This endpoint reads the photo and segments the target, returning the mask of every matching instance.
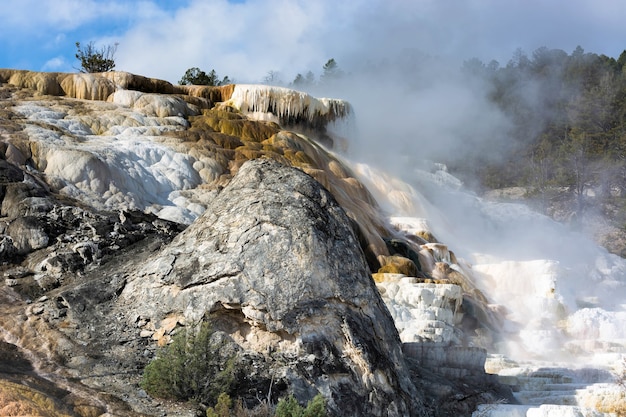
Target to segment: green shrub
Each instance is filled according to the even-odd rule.
[[[291,394],[289,397],[280,399],[276,407],[275,413],[275,417],[302,417],[304,409]]]
[[[218,397],[216,407],[209,407],[206,411],[206,417],[230,417],[230,410],[232,405],[232,401],[229,395],[225,393],[221,393]]]
[[[206,404],[216,404],[206,410],[206,417],[227,417],[231,416],[246,417],[326,417],[326,403],[322,394],[317,395],[303,408],[292,395],[281,399],[275,408],[266,400],[253,409],[246,409],[241,400],[237,400],[234,405],[231,396],[235,394],[232,390],[234,386],[236,363],[235,355],[226,355],[228,339],[215,337],[213,330],[206,322],[195,328],[188,328],[176,334],[170,344],[159,351],[156,357],[145,367],[141,384],[142,388],[150,395],[154,397],[173,400],[188,400]]]
[[[324,398],[321,394],[317,394],[312,400],[308,402],[306,408],[303,408],[292,395],[279,401],[276,408],[274,417],[326,417],[326,403]]]
[[[146,366],[141,384],[148,394],[154,397],[176,400],[189,400],[212,404],[216,403],[220,393],[230,393],[235,377],[235,356],[224,356],[222,352],[226,342],[212,340],[213,331],[208,324],[202,323],[197,330],[193,329],[187,329],[174,336],[172,343],[160,350],[155,359]]]
[[[307,406],[304,410],[302,414],[303,417],[326,417],[327,413],[326,412],[326,403],[325,399],[321,394],[317,394],[312,400],[307,403]]]
[[[302,407],[292,395],[281,399],[274,408],[266,399],[251,409],[246,408],[240,398],[234,404],[229,395],[225,393],[222,393],[218,396],[217,403],[214,407],[207,407],[206,414],[207,417],[327,417],[325,398],[320,394],[316,395],[312,400],[308,402],[306,408]]]
[[[180,85],[200,85],[219,86],[226,85],[232,83],[228,76],[226,76],[220,80],[215,70],[213,68],[208,74],[197,67],[193,67],[188,69],[183,76],[179,82]]]

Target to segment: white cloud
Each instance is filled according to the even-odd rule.
[[[71,65],[67,62],[65,58],[61,56],[57,56],[45,62],[41,69],[42,71],[65,72],[71,70]]]
[[[309,70],[319,73],[327,58],[335,58],[341,67],[348,70],[383,57],[392,61],[412,49],[435,55],[455,57],[458,62],[475,56],[487,61],[494,58],[504,65],[519,46],[529,53],[541,46],[562,49],[569,53],[579,44],[588,51],[617,57],[624,48],[626,3],[621,0],[572,0],[566,4],[539,0],[476,0],[454,1],[426,0],[349,0],[338,2],[334,0],[248,0],[240,3],[223,0],[193,0],[172,2],[163,0],[114,1],[96,0],[21,0],[3,8],[0,18],[0,37],[18,51],[17,37],[40,43],[53,56],[60,54],[61,43],[72,50],[74,41],[120,42],[117,57],[118,68],[176,82],[188,67],[197,66],[205,70],[215,69],[220,75],[228,75],[242,82],[260,82],[269,70],[280,71],[286,81]]]
[[[566,5],[536,0],[474,0],[459,2],[396,0],[353,0],[338,2],[331,0],[303,1],[271,0],[252,0],[236,4],[225,0],[210,1],[196,0],[175,11],[164,12],[148,1],[140,3],[132,15],[137,24],[121,37],[118,58],[119,67],[130,71],[177,81],[188,67],[197,66],[205,70],[215,69],[219,74],[231,76],[240,81],[260,81],[269,70],[280,71],[287,78],[310,69],[319,73],[324,62],[331,56],[346,67],[382,56],[391,57],[401,55],[403,50],[416,49],[432,54],[457,57],[459,62],[475,56],[487,61],[497,59],[504,65],[519,46],[529,53],[541,46],[563,49],[569,53],[579,44],[589,51],[616,56],[621,52],[619,43],[625,38],[626,31],[622,25],[625,3],[620,0],[605,0],[599,5],[595,0],[574,0]]]
[[[121,15],[131,13],[133,7],[129,2],[117,1],[73,0],[21,0],[4,7],[0,16],[0,24],[1,30],[10,32],[15,30],[24,31],[25,36],[31,29],[42,33],[49,30],[61,31],[75,29],[90,22],[101,20],[114,19]]]
[[[279,70],[300,66],[303,70],[312,64],[323,60],[324,53],[319,34],[324,33],[329,14],[326,2],[296,2],[283,0],[253,1],[243,4],[235,4],[223,0],[213,2],[195,1],[188,7],[156,20],[142,20],[121,39],[118,56],[119,67],[131,71],[165,78],[171,81],[177,81],[187,68],[197,66],[207,71],[214,68],[220,74],[233,76],[241,81],[260,81],[268,70]]]

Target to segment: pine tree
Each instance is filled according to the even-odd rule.
[[[95,43],[91,42],[82,48],[80,42],[76,42],[77,51],[75,56],[81,63],[80,71],[84,73],[90,73],[107,72],[113,70],[115,66],[114,56],[117,49],[118,44],[105,46],[100,49],[95,48]]]

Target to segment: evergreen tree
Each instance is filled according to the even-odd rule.
[[[305,81],[307,85],[311,86],[315,84],[315,76],[313,72],[309,70],[306,75],[305,77]]]
[[[80,41],[75,43],[77,50],[75,57],[81,62],[80,71],[84,73],[95,73],[112,71],[115,67],[114,57],[118,44],[116,43],[112,45],[104,46],[98,50],[93,42],[91,42],[84,47],[81,47]]]
[[[297,74],[295,78],[292,82],[291,85],[296,88],[304,88],[313,86],[315,83],[315,76],[312,71],[308,71],[304,77],[301,73]]]
[[[320,78],[320,81],[325,82],[329,82],[337,80],[343,76],[343,71],[339,67],[337,63],[333,57],[324,64],[323,68],[323,72]]]
[[[235,380],[236,369],[234,356],[223,356],[227,342],[212,339],[213,331],[207,323],[203,323],[196,329],[186,329],[175,335],[172,343],[160,350],[156,358],[145,367],[141,384],[148,394],[154,397],[177,400],[190,400],[201,402],[216,403],[221,393],[230,393]]]
[[[192,67],[187,70],[179,82],[180,85],[199,85],[218,86],[225,85],[231,83],[231,81],[227,75],[221,81],[214,69],[211,70],[208,74],[197,67]]]
[[[298,73],[292,83],[293,86],[297,87],[304,86],[305,84],[305,78],[301,75],[303,74]]]

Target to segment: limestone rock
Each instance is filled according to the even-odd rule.
[[[404,278],[400,275],[395,280],[393,274],[388,280],[379,279],[377,286],[393,317],[403,342],[411,342],[422,341],[444,343],[460,343],[461,333],[457,327],[462,318],[461,307],[463,300],[463,293],[459,286],[451,284],[415,283],[410,279]]]
[[[407,276],[415,277],[418,276],[418,270],[414,262],[404,257],[395,255],[393,256],[388,256],[380,255],[379,259],[382,266],[378,272],[381,273],[396,273],[403,274]]]
[[[455,285],[452,253],[415,235],[407,240],[392,230],[369,190],[339,158],[323,148],[325,124],[351,116],[347,102],[315,98],[291,90],[265,87],[205,86],[180,86],[127,73],[71,74],[0,70],[0,114],[0,268],[6,286],[0,287],[0,327],[33,358],[42,358],[37,368],[88,403],[96,404],[112,415],[182,415],[177,405],[158,403],[137,388],[143,367],[175,332],[209,317],[220,334],[245,361],[245,376],[236,394],[255,403],[273,382],[273,401],[291,390],[301,402],[320,392],[328,399],[332,414],[366,416],[463,415],[478,401],[487,401],[479,364],[481,351],[445,344],[460,338],[451,328],[472,315],[462,286],[418,287],[440,270],[440,281]],[[378,270],[383,263],[413,277],[377,273],[376,281],[399,298],[404,335],[441,339],[441,345],[403,353],[398,332],[368,272]],[[193,223],[190,229],[171,242],[184,226],[163,219]],[[408,329],[410,321],[428,317],[417,330]],[[283,131],[276,121],[295,129]],[[264,157],[278,162],[246,160]],[[468,375],[463,364],[472,365]]]
[[[183,116],[196,115],[200,111],[196,108],[192,108],[182,99],[174,96],[157,94],[143,93],[138,91],[124,90],[119,90],[111,95],[108,99],[108,101],[130,107],[148,116],[164,117],[177,116]]]
[[[177,92],[177,89],[170,83],[166,81],[142,76],[121,71],[109,71],[111,72],[100,73],[99,75],[113,81],[118,88],[123,89],[134,90],[149,93],[171,94]]]
[[[45,197],[45,191],[35,183],[23,181],[9,184],[4,188],[4,192],[0,194],[2,198],[0,209],[0,215],[10,218],[17,218],[33,212],[33,208],[29,206],[29,203],[37,201],[41,202],[41,200],[33,200],[33,198],[37,199]]]
[[[12,164],[4,160],[0,159],[0,188],[7,184],[19,182],[23,181],[24,177],[23,172],[19,168]]]
[[[270,112],[273,117],[277,117],[281,124],[290,125],[306,122],[313,125],[322,126],[339,118],[347,117],[352,111],[350,104],[346,101],[333,99],[317,99],[306,93],[282,87],[253,85],[243,85],[237,84],[229,101],[244,113],[263,114]],[[325,123],[320,123],[320,119],[324,119]]]
[[[63,91],[58,79],[58,73],[51,73],[35,72],[23,70],[13,70],[5,69],[0,71],[0,82],[7,83],[18,87],[34,89],[39,93],[43,95],[62,95]]]
[[[222,326],[244,350],[254,352],[272,365],[273,374],[286,381],[302,400],[310,399],[318,391],[325,395],[334,414],[392,416],[423,415],[423,408],[405,369],[398,334],[369,274],[365,259],[346,215],[328,192],[310,177],[300,171],[269,160],[258,160],[245,163],[230,183],[211,203],[203,215],[129,280],[120,297],[135,316],[148,317],[153,324],[161,322],[170,314],[183,313],[187,322],[194,323],[206,316],[219,317],[228,324]]]
[[[0,262],[7,262],[15,256],[18,252],[11,237],[7,235],[0,235]]]
[[[72,97],[80,99],[95,100],[105,101],[115,90],[115,85],[109,80],[97,74],[91,74],[81,73],[79,74],[70,74],[63,78],[60,84],[64,92],[68,97]]]
[[[109,95],[115,91],[116,87],[150,93],[158,93],[171,94],[178,91],[172,84],[167,81],[149,78],[125,72],[114,71],[102,73],[79,74],[46,72],[38,72],[23,70],[0,69],[0,82],[10,84],[22,88],[35,89],[40,95],[52,95],[59,96],[64,95],[75,98],[94,100],[106,100]]]
[[[44,229],[42,224],[34,217],[28,216],[30,217],[21,217],[14,220],[8,227],[8,233],[13,239],[13,243],[16,248],[18,253],[25,254],[37,249],[47,246],[49,238]]]

